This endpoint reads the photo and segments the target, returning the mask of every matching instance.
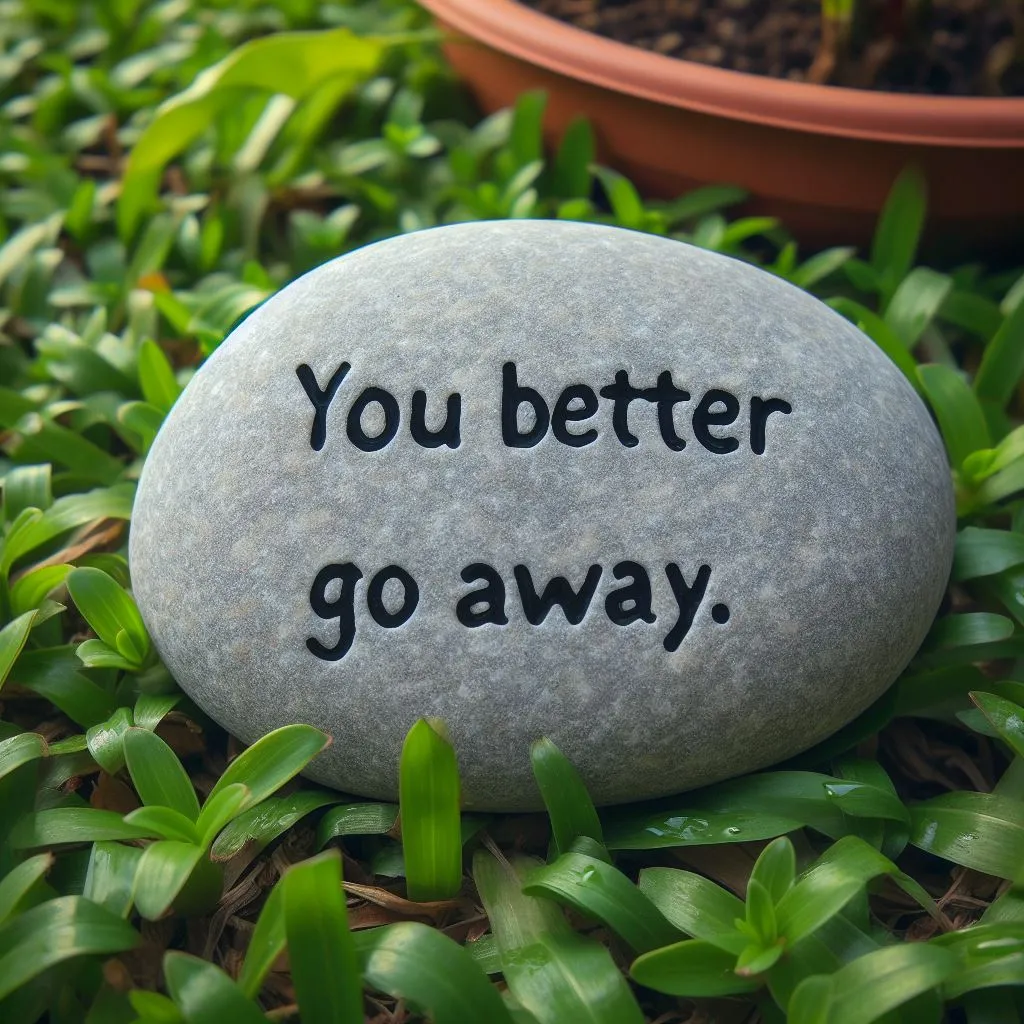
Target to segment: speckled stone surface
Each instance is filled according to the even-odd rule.
[[[673,241],[589,224],[514,221],[451,226],[392,239],[349,254],[302,277],[253,313],[204,365],[169,416],[144,467],[132,527],[130,553],[135,594],[158,649],[181,686],[219,723],[248,743],[285,722],[309,722],[334,735],[308,774],[350,793],[393,799],[402,737],[419,715],[445,719],[459,756],[466,807],[507,810],[540,806],[527,758],[530,740],[549,735],[578,766],[598,803],[624,802],[684,790],[773,763],[819,742],[870,704],[909,661],[930,626],[948,577],[956,521],[947,459],[928,412],[896,368],[855,327],[803,292],[747,265]],[[509,447],[502,431],[503,366],[512,363],[517,386],[536,389],[557,421],[556,400],[570,384],[593,388],[597,411],[590,419],[559,420],[563,436],[582,435],[592,443],[565,444],[549,428],[533,447]],[[538,592],[555,575],[593,590],[570,621],[557,604],[537,626],[527,620],[515,566],[524,566]],[[485,585],[460,575],[475,562],[491,566],[504,582],[504,623],[465,624],[456,613],[460,599]],[[619,438],[607,389],[620,370],[638,389],[652,389],[665,370],[690,399],[672,406],[641,396],[628,407]],[[413,394],[426,392],[426,428],[440,430],[449,394],[461,395],[460,446],[425,447],[412,437]],[[349,411],[368,386],[387,390],[400,410],[395,437],[378,451],[357,448],[390,426],[373,390],[360,419]],[[349,364],[315,436],[314,407],[296,369],[305,363],[323,390],[343,362]],[[409,586],[379,573],[390,565],[405,570],[419,589],[414,612]],[[462,616],[501,618],[500,608],[469,600]],[[534,420],[524,404],[505,429],[527,434]],[[560,409],[583,416],[590,406],[584,390]],[[677,590],[696,611],[684,636]],[[777,400],[769,416],[752,414],[752,399]]]

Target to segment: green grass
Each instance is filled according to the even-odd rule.
[[[425,17],[405,0],[351,4],[308,1],[3,0],[0,16],[0,640],[0,1021],[100,1024],[272,1020],[494,1022],[674,1022],[691,1018],[844,1023],[909,1020],[1015,1020],[1024,1006],[1024,546],[1024,278],[1018,268],[920,266],[917,245],[927,214],[926,184],[910,170],[896,183],[869,253],[845,247],[804,255],[779,223],[730,213],[743,193],[724,184],[666,202],[648,201],[615,169],[596,165],[591,129],[577,121],[552,155],[540,143],[544,97],[529,93],[511,110],[480,120],[447,70]],[[441,723],[418,723],[405,745],[401,805],[355,801],[295,778],[329,739],[304,725],[280,730],[243,752],[179,692],[157,657],[131,596],[125,552],[135,483],[155,431],[198,365],[253,306],[312,265],[379,238],[440,223],[507,216],[595,220],[676,237],[754,262],[821,297],[865,329],[931,405],[949,452],[961,521],[950,597],[923,648],[888,695],[835,737],[785,766],[656,803],[595,812],[576,770],[540,736],[532,760],[548,815],[458,817],[453,761]]]

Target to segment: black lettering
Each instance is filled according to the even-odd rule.
[[[598,412],[599,404],[593,389],[586,385],[572,385],[564,389],[556,402],[551,419],[552,432],[557,440],[566,445],[574,447],[584,447],[598,438],[598,431],[592,428],[579,434],[569,433],[566,423],[586,420]],[[582,407],[570,410],[570,404],[575,401],[582,402]]]
[[[309,599],[312,610],[323,619],[337,618],[339,625],[339,639],[334,647],[329,648],[313,637],[306,639],[307,647],[317,658],[327,661],[337,661],[344,657],[350,648],[355,634],[354,601],[356,583],[363,577],[361,571],[351,563],[325,565],[318,573],[311,587]],[[331,602],[326,599],[327,588],[335,581],[341,581],[339,597]]]
[[[412,576],[405,570],[395,565],[390,565],[376,573],[369,585],[367,593],[367,601],[369,612],[376,623],[385,628],[396,628],[408,620],[416,609],[419,599],[419,588]],[[402,604],[396,612],[390,612],[384,603],[383,596],[384,588],[392,579],[401,583],[403,590]]]
[[[709,451],[716,454],[728,454],[739,448],[739,441],[734,437],[715,437],[708,428],[712,425],[728,425],[735,421],[739,413],[740,405],[738,400],[732,393],[719,389],[711,389],[703,396],[693,416],[692,422],[695,438]],[[717,404],[723,405],[724,409],[719,412],[711,412],[712,407]]]
[[[627,447],[636,447],[639,443],[638,438],[630,432],[628,425],[628,406],[633,400],[649,398],[652,393],[634,387],[630,384],[627,370],[620,370],[615,373],[614,384],[601,388],[600,395],[614,402],[612,422],[614,430],[620,442]]]
[[[666,567],[666,574],[679,608],[679,616],[676,623],[664,639],[664,648],[670,652],[676,651],[692,626],[696,613],[705,594],[711,571],[710,565],[702,565],[699,569],[692,586],[688,586],[678,566],[674,563],[669,563]]]
[[[613,590],[606,596],[605,605],[606,612],[610,620],[617,625],[624,626],[639,620],[652,624],[657,618],[652,608],[652,594],[649,576],[643,566],[634,561],[621,561],[613,567],[613,574],[617,581],[629,577],[631,582],[625,586]]]
[[[484,563],[477,562],[466,566],[461,573],[461,577],[466,584],[481,581],[487,583],[484,587],[466,594],[457,602],[456,613],[458,621],[467,627],[474,628],[485,624],[506,625],[508,620],[505,610],[506,593],[503,578],[494,568]]]
[[[659,429],[666,446],[673,451],[682,451],[687,443],[676,434],[673,416],[673,409],[676,404],[690,400],[690,393],[676,387],[673,381],[671,371],[664,371],[658,375],[656,387],[652,390],[653,400],[657,401]]]
[[[507,361],[502,367],[502,387],[501,410],[502,434],[504,443],[507,447],[530,448],[538,444],[546,434],[549,426],[550,418],[547,406],[542,396],[536,390],[518,385],[516,364]],[[534,414],[534,425],[524,434],[518,431],[518,410],[522,404],[530,404]]]
[[[574,625],[579,624],[585,616],[597,587],[602,571],[600,564],[590,566],[583,584],[578,592],[574,591],[565,577],[556,576],[551,579],[541,595],[537,594],[530,572],[525,565],[515,565],[514,572],[525,616],[532,625],[540,625],[556,603],[560,605],[567,621]]]
[[[418,390],[413,393],[410,432],[415,442],[425,448],[438,448],[444,445],[451,449],[456,449],[460,446],[461,396],[457,393],[448,396],[446,403],[446,411],[444,425],[438,431],[429,431],[426,425],[426,391]]]
[[[311,367],[306,364],[300,364],[295,370],[304,390],[314,407],[314,418],[311,430],[310,443],[313,450],[318,451],[322,449],[326,440],[326,417],[329,406],[337,391],[352,366],[347,362],[342,362],[331,377],[326,387],[321,391]]]
[[[765,400],[755,396],[751,398],[750,411],[750,443],[752,451],[756,454],[760,455],[764,454],[766,446],[766,423],[771,413],[791,414],[792,406],[784,400],[775,398]]]
[[[371,452],[384,448],[397,435],[400,419],[400,412],[396,398],[385,390],[377,387],[368,387],[358,397],[349,411],[347,419],[347,434],[351,443],[362,451]],[[373,437],[368,436],[362,428],[361,417],[366,408],[373,403],[379,404],[384,414],[384,426],[380,434]]]

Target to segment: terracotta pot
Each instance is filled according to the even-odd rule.
[[[893,178],[910,162],[921,168],[930,183],[931,230],[955,253],[1020,247],[1024,241],[1024,99],[939,97],[874,92],[791,82],[710,67],[649,52],[580,30],[510,0],[420,0],[450,35],[444,51],[486,112],[510,105],[522,91],[543,87],[550,95],[545,129],[555,140],[574,117],[583,114],[593,123],[604,160],[630,176],[647,195],[673,197],[701,184],[728,183],[744,186],[753,196],[746,210],[777,216],[808,245],[867,242]]]

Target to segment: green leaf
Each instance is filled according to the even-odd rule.
[[[51,461],[65,467],[77,476],[96,484],[112,485],[119,480],[125,468],[121,461],[82,435],[38,413],[28,413],[14,424],[13,429],[22,439],[19,455],[27,459]]]
[[[238,985],[246,996],[255,999],[259,993],[265,979],[279,955],[283,952],[287,944],[283,900],[284,887],[279,883],[271,889],[258,918],[247,948],[243,965],[238,977]]]
[[[442,732],[443,724],[420,719],[408,732],[403,746],[399,768],[401,838],[405,862],[408,896],[411,900],[426,901],[450,898],[460,890],[462,877],[462,850],[460,826],[460,783],[454,750]]]
[[[941,649],[963,647],[993,643],[1014,636],[1014,627],[1012,621],[1004,616],[983,612],[947,615],[937,621],[927,636],[924,646],[929,649]]]
[[[766,846],[756,861],[750,878],[762,885],[773,905],[778,903],[793,886],[796,874],[795,850],[791,841],[785,837],[780,837]]]
[[[997,574],[1024,563],[1024,535],[1006,530],[987,529],[967,527],[957,535],[951,579],[958,582]]]
[[[131,909],[137,869],[143,850],[117,842],[95,842],[92,847],[83,891],[83,896],[121,917],[127,917]]]
[[[514,157],[516,169],[543,158],[543,137],[542,133],[543,117],[547,101],[547,94],[540,89],[521,94],[515,104],[509,140],[509,147]]]
[[[589,199],[591,183],[591,165],[595,158],[596,151],[593,131],[588,120],[581,117],[573,119],[565,130],[554,161],[554,190],[559,197]]]
[[[89,728],[86,733],[88,748],[94,759],[109,774],[114,774],[124,766],[124,736],[132,726],[132,714],[130,709],[120,706],[107,721]]]
[[[989,448],[991,441],[988,428],[981,406],[960,372],[944,365],[932,364],[917,367],[917,374],[926,397],[936,416],[953,467],[959,469],[967,457],[979,449]]]
[[[746,933],[752,937],[756,937],[757,944],[762,947],[775,943],[778,936],[778,927],[774,907],[770,896],[765,886],[752,877],[747,884],[745,915]]]
[[[154,832],[127,824],[119,813],[87,807],[59,807],[37,812],[20,821],[12,832],[11,841],[15,848],[25,849],[60,844],[91,842],[107,840],[131,840],[154,837]]]
[[[5,625],[0,631],[0,689],[4,683],[26,643],[37,613],[33,610],[26,612]]]
[[[146,806],[135,810],[125,815],[125,823],[141,829],[149,830],[151,834],[163,839],[171,839],[194,845],[201,845],[201,835],[192,820],[178,811],[166,806]]]
[[[4,877],[0,881],[0,926],[17,911],[22,900],[45,875],[53,865],[54,857],[49,853],[41,853],[24,861],[15,867]]]
[[[999,734],[1012,749],[1016,757],[1024,757],[1024,708],[1013,702],[993,694],[980,692],[971,692],[970,697]]]
[[[139,443],[131,442],[138,452],[146,453],[151,446],[165,419],[165,414],[147,402],[136,401],[122,404],[117,411],[118,422],[129,432],[138,436]]]
[[[970,991],[1008,985],[1019,986],[1024,968],[1024,927],[1018,921],[977,925],[936,937],[931,944],[955,952],[960,959],[960,968],[945,978],[942,995],[948,1000],[957,999]]]
[[[678,941],[681,935],[665,918],[657,908],[625,875],[603,860],[577,853],[570,852],[561,855],[554,863],[540,867],[528,876],[521,890],[527,896],[547,897],[603,922],[639,953]]]
[[[182,693],[170,694],[140,694],[135,703],[133,711],[134,722],[137,727],[153,731],[167,715],[182,699]]]
[[[48,745],[42,736],[33,732],[27,732],[12,736],[0,742],[0,778],[7,775],[23,765],[48,755]]]
[[[345,901],[342,889],[341,860],[336,851],[329,851],[291,867],[282,879],[284,916],[292,978],[303,1024],[361,1024],[363,1018],[361,981],[353,938],[348,928]]]
[[[747,941],[736,929],[735,920],[745,918],[745,904],[730,892],[700,875],[679,869],[658,867],[644,868],[639,874],[638,887],[673,925],[685,934],[707,941],[736,956],[741,952]]]
[[[123,920],[100,906],[78,896],[64,896],[46,901],[19,915],[0,928],[0,1000],[52,967],[67,960],[86,955],[107,955],[133,948],[139,941],[137,933]]]
[[[57,499],[49,509],[27,522],[16,534],[12,528],[0,553],[0,574],[27,554],[70,530],[104,518],[112,518],[126,520],[130,518],[135,488],[133,484],[120,484],[113,487],[103,488],[80,494],[73,494]]]
[[[532,770],[551,822],[552,834],[556,850],[561,853],[567,852],[579,837],[585,836],[600,844],[603,840],[603,833],[599,817],[584,783],[575,767],[549,738],[545,737],[533,743],[530,750]]]
[[[201,845],[205,848],[210,846],[219,832],[241,813],[253,805],[253,793],[247,786],[241,783],[234,783],[225,788],[215,787],[206,801],[196,822],[196,828],[199,833]]]
[[[129,773],[138,795],[144,804],[172,809],[192,821],[197,821],[199,814],[199,802],[189,776],[171,748],[153,732],[136,727],[126,730],[123,740],[125,758]]]
[[[437,930],[417,922],[402,922],[356,933],[354,939],[364,981],[370,987],[399,999],[413,1011],[438,1024],[512,1024],[513,1019],[498,992],[465,949]]]
[[[659,801],[657,812],[647,808],[612,810],[603,817],[606,843],[610,849],[644,849],[768,840],[807,825],[835,839],[852,831],[844,808],[849,806],[861,816],[868,813],[890,820],[905,820],[906,810],[891,793],[874,786],[810,772],[778,771],[760,773],[720,783],[677,799],[686,802],[673,807],[671,801]]]
[[[835,247],[819,252],[805,261],[788,276],[791,282],[804,290],[808,290],[815,285],[840,269],[855,255],[856,251],[855,247]]]
[[[139,379],[143,394],[147,403],[164,413],[168,412],[180,394],[182,389],[178,384],[171,365],[161,348],[151,340],[145,340],[139,350]]]
[[[38,568],[21,576],[11,587],[11,607],[15,616],[25,614],[38,608],[45,598],[53,591],[62,585],[71,569],[70,565],[57,565]]]
[[[974,389],[979,399],[1001,408],[1006,406],[1015,392],[1024,373],[1024,302],[1020,302],[1006,316],[1002,324],[985,349],[974,382]]]
[[[168,952],[164,958],[164,974],[168,989],[188,1024],[266,1024],[266,1018],[257,1005],[248,999],[231,979],[216,966],[198,958],[181,952]]]
[[[210,855],[216,860],[227,860],[248,846],[257,851],[263,848],[311,812],[337,801],[337,793],[314,790],[301,790],[295,793],[280,797],[272,797],[234,817],[218,834]]]
[[[820,976],[805,980],[795,991],[789,1007],[789,1024],[808,1024],[825,1020],[828,1024],[869,1024],[921,994],[940,985],[958,966],[958,957],[944,949],[922,943],[905,943],[875,951],[859,958],[825,979]]]
[[[252,804],[264,800],[306,767],[312,759],[330,743],[330,739],[325,733],[311,726],[295,724],[272,731],[242,752],[225,770],[207,798],[207,805],[221,792],[230,786],[241,783],[250,790]]]
[[[883,291],[883,305],[888,304],[889,299],[912,268],[925,219],[927,200],[927,181],[916,168],[908,168],[902,172],[893,184],[877,225],[871,248],[870,263],[881,279]]]
[[[141,664],[142,659],[149,653],[150,645],[148,634],[134,599],[106,573],[99,569],[84,567],[74,569],[67,577],[68,590],[80,612],[103,643],[116,650],[118,634],[123,630],[128,634],[142,656],[134,664]]]
[[[244,43],[218,64],[202,72],[188,89],[162,104],[133,147],[124,174],[118,210],[118,229],[123,240],[131,237],[155,197],[164,165],[197,138],[213,121],[218,113],[237,104],[242,90],[263,90],[269,94],[283,94],[300,101],[330,79],[345,78],[353,83],[373,73],[382,52],[382,42],[368,38],[358,38],[345,28],[327,31],[282,33]]]
[[[737,975],[735,970],[737,961],[735,956],[704,940],[691,939],[642,955],[633,964],[629,973],[639,984],[666,994],[693,998],[726,996],[755,991],[760,985],[760,981],[752,981]]]
[[[934,916],[939,916],[934,903],[926,891],[888,859],[863,840],[855,836],[847,836],[836,842],[803,875],[777,906],[778,929],[791,945],[815,931],[837,914],[874,879],[884,875],[891,878],[921,906]]]
[[[397,804],[368,802],[346,804],[332,808],[324,814],[319,823],[317,837],[317,847],[321,850],[331,839],[354,835],[383,835],[392,832],[398,820],[399,808]]]
[[[201,861],[206,855],[202,846],[174,840],[159,840],[146,847],[139,861],[135,877],[134,900],[137,910],[143,917],[153,920],[160,918],[169,909]]]
[[[911,807],[912,828],[910,842],[917,847],[960,865],[1008,879],[1019,879],[1024,861],[1024,803],[1001,795],[969,792],[951,792]]]
[[[2,504],[0,504],[0,519],[13,522],[27,509],[45,510],[52,505],[52,466],[48,464],[17,466],[7,471],[2,478]]]
[[[643,227],[646,218],[646,214],[642,200],[632,183],[623,174],[606,167],[596,166],[593,171],[603,187],[616,222],[620,227],[637,229]]]
[[[901,281],[885,311],[885,320],[894,329],[908,349],[913,349],[925,331],[931,324],[945,301],[952,287],[952,279],[948,276],[924,267],[916,267]]]
[[[541,862],[518,856],[511,864],[501,862],[482,848],[474,855],[473,872],[478,891],[500,951],[505,980],[515,1000],[541,1024],[564,1024],[569,1021],[596,1024],[641,1024],[643,1016],[629,988],[606,947],[575,932],[554,903],[527,896],[521,890],[522,882]]]

